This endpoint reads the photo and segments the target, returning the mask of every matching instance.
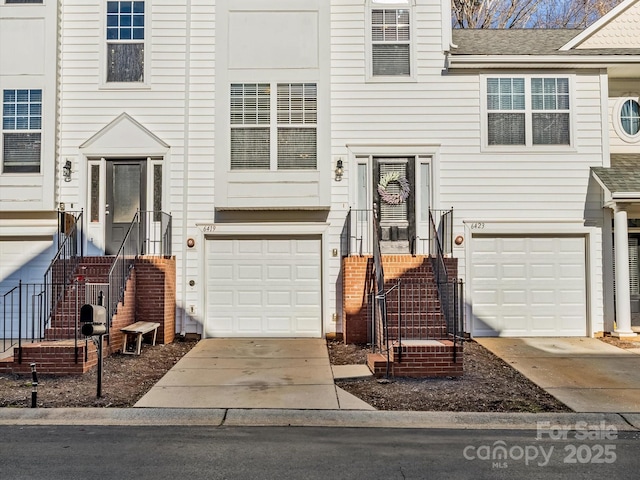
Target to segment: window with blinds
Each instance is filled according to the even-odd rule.
[[[230,93],[231,151],[231,169],[270,169],[270,84],[232,84]]]
[[[2,172],[7,173],[39,173],[41,162],[42,97],[42,89],[24,90],[3,90],[2,137]]]
[[[106,33],[107,45],[107,82],[144,82],[144,66],[145,10],[144,1],[107,1]]]
[[[488,132],[488,145],[525,145],[525,103],[524,78],[488,78],[487,83]]]
[[[487,78],[487,144],[491,146],[496,145],[570,145],[570,99],[568,78],[508,78]]]
[[[317,121],[317,84],[277,84],[277,116],[278,146],[277,161],[278,169],[316,169],[317,165],[316,125]]]
[[[569,123],[569,82],[567,78],[531,78],[531,87],[532,117],[533,145],[566,145],[570,144]]]
[[[275,105],[271,96],[272,84],[232,84],[230,93],[231,153],[231,170],[271,170],[317,169],[317,84],[291,83],[273,85],[275,92]],[[275,109],[275,115],[270,114]]]
[[[410,21],[410,14],[408,9],[371,9],[371,28],[372,72],[373,76],[407,76],[411,74]]]

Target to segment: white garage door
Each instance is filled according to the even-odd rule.
[[[44,274],[53,257],[52,239],[40,240],[2,240],[0,237],[0,282],[4,288],[0,289],[2,294],[8,285],[17,284],[20,279],[25,283],[42,283],[44,279]]]
[[[18,299],[23,298],[23,308],[37,304],[39,298],[33,296],[41,291],[41,285],[44,280],[44,274],[52,259],[54,253],[51,239],[41,240],[4,240],[0,238],[0,339],[4,337],[17,339],[19,326],[18,317]],[[4,295],[19,285],[20,279],[24,284],[21,298],[16,289],[13,294]],[[23,323],[23,336],[29,334],[27,324]],[[2,345],[0,341],[0,351],[2,351]]]
[[[585,260],[585,241],[583,237],[494,237],[474,236],[472,244],[471,273],[472,315],[472,335],[479,336],[582,336],[587,335]]]
[[[206,240],[207,268],[206,336],[225,337],[320,337],[322,332],[321,311],[321,242],[319,237],[278,237],[258,238],[247,237],[243,238]]]

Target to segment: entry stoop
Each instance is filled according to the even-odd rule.
[[[463,376],[463,346],[460,341],[454,345],[453,341],[443,339],[441,340],[404,340],[401,345],[394,343],[389,354],[389,376],[420,378],[435,377],[452,377]],[[387,356],[377,353],[367,355],[367,363],[370,369],[376,377],[382,377],[387,375]]]
[[[29,343],[22,346],[21,362],[18,346],[14,348],[13,356],[0,360],[0,373],[31,374],[31,363],[36,363],[37,373],[56,375],[72,375],[85,373],[97,365],[98,361],[97,354],[97,349],[93,342],[78,342],[77,351],[73,340],[66,341],[44,342]]]

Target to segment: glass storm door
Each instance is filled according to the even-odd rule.
[[[414,251],[416,234],[415,217],[415,160],[411,158],[375,158],[373,166],[374,183],[373,200],[379,207],[379,237],[381,241],[390,244],[394,244],[399,248],[398,253],[409,253]]]
[[[142,211],[146,210],[146,188],[146,160],[118,160],[116,161],[107,161],[106,170],[106,194],[105,251],[107,255],[117,254],[135,215],[138,210]],[[138,229],[132,229],[133,239],[137,244],[139,233]]]

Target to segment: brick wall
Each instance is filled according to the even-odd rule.
[[[112,321],[109,332],[109,339],[108,344],[110,353],[122,351],[123,341],[124,334],[119,330],[136,322],[136,284],[139,273],[134,267],[127,282],[124,298],[123,302],[118,303],[117,308],[117,313],[112,317]]]
[[[138,321],[155,322],[160,323],[156,339],[157,343],[171,343],[175,337],[176,273],[175,257],[170,258],[158,257],[142,257],[137,259],[131,276],[127,283],[124,304],[119,303],[117,313],[114,317],[110,332],[110,352],[122,351],[123,339],[123,334],[120,329]]]
[[[136,263],[135,268],[137,272],[136,283],[136,315],[137,321],[157,322],[161,325],[158,330],[157,343],[171,343],[175,337],[176,280],[176,267],[175,258],[153,257],[142,257]]]

